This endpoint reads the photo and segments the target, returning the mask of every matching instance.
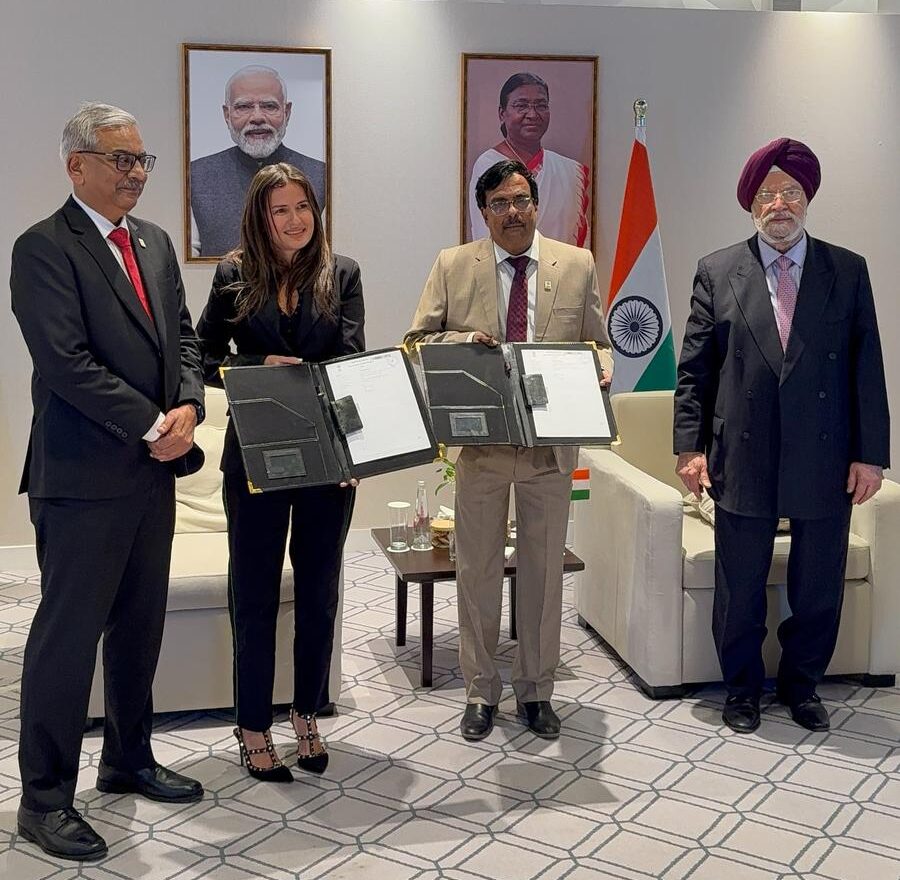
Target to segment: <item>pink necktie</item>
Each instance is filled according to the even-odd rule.
[[[153,320],[149,304],[139,271],[130,237],[127,229],[123,227],[118,227],[109,233],[108,237],[121,251],[129,279],[134,287],[141,305],[149,318]]]
[[[506,323],[506,342],[527,342],[527,319],[528,303],[526,269],[530,258],[525,255],[515,257],[508,257],[507,261],[514,267],[514,275],[511,286]]]
[[[775,260],[779,272],[777,281],[776,298],[776,315],[779,334],[783,350],[786,350],[791,328],[798,293],[796,285],[790,273],[790,267],[795,264],[789,257],[782,255]]]

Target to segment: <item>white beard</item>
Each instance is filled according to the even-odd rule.
[[[286,133],[287,119],[278,129],[269,126],[260,126],[249,123],[242,130],[238,131],[229,126],[229,130],[233,141],[244,153],[253,158],[258,159],[268,158],[281,144]],[[263,140],[256,137],[250,138],[244,133],[250,129],[260,129],[265,128],[270,130],[271,134]]]
[[[799,217],[791,213],[789,218],[776,220],[770,216],[764,217],[753,217],[754,224],[761,238],[769,245],[776,248],[787,243],[798,241],[805,228],[806,211]],[[777,227],[779,231],[775,233],[771,232],[772,227]]]

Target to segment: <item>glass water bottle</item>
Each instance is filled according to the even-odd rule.
[[[430,525],[430,519],[428,514],[427,497],[425,481],[421,480],[417,483],[416,497],[413,518],[412,550],[424,551],[432,549]]]

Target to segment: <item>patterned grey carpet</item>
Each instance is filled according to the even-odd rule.
[[[423,692],[418,685],[418,621],[411,618],[407,646],[398,650],[393,643],[393,578],[376,552],[347,556],[343,657],[345,676],[338,717],[322,721],[333,759],[323,779],[299,774],[291,787],[253,783],[239,767],[228,712],[160,715],[154,740],[158,759],[203,780],[208,795],[201,803],[173,808],[128,796],[102,795],[93,788],[100,743],[97,731],[86,736],[76,804],[111,844],[108,859],[82,868],[48,858],[15,835],[15,812],[19,796],[16,751],[19,682],[23,647],[39,589],[33,572],[0,572],[0,876],[3,880],[167,878],[383,880],[532,880],[683,880],[898,880],[900,876],[900,689],[872,690],[850,683],[829,683],[820,690],[832,713],[833,730],[813,735],[793,725],[781,706],[768,705],[758,733],[741,738],[720,727],[722,689],[711,687],[684,701],[651,702],[638,692],[619,662],[608,655],[595,636],[577,627],[568,589],[556,703],[565,726],[559,742],[539,741],[517,722],[508,690],[495,731],[483,743],[466,744],[457,733],[464,698],[456,662],[456,616],[453,584],[435,585],[435,689]],[[503,637],[500,660],[506,675],[515,643]],[[287,720],[275,728],[278,747],[289,750]],[[417,609],[417,595],[411,590],[409,610]]]

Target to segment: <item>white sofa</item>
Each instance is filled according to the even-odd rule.
[[[233,707],[232,674],[232,639],[228,610],[228,548],[222,497],[222,475],[219,467],[226,423],[226,399],[221,389],[206,388],[206,420],[196,430],[196,440],[207,456],[201,471],[176,481],[176,522],[164,634],[153,690],[154,711],[158,712]],[[289,704],[292,698],[293,674],[291,657],[293,636],[293,599],[292,576],[287,559],[281,586],[282,595],[278,623],[274,704]],[[338,698],[341,682],[341,615],[343,600],[343,580],[342,576],[330,678],[330,706],[323,710],[326,715]],[[101,655],[99,651],[88,712],[90,719],[104,716]]]
[[[683,488],[674,472],[675,458],[672,452],[673,392],[644,392],[613,395],[612,401],[622,442],[610,450],[582,449],[581,466],[590,469],[590,501],[576,504],[574,552],[586,562],[586,570],[575,577],[575,603],[580,623],[595,630],[634,671],[638,685],[652,697],[681,696],[687,684],[722,680],[711,632],[714,567],[713,528],[683,506]],[[828,675],[862,674],[870,686],[893,686],[900,664],[900,485],[887,480],[876,498],[853,510],[842,620],[836,649]],[[767,675],[775,675],[779,651],[775,629],[788,612],[784,587],[790,535],[778,535],[768,582],[768,636],[764,647]]]

